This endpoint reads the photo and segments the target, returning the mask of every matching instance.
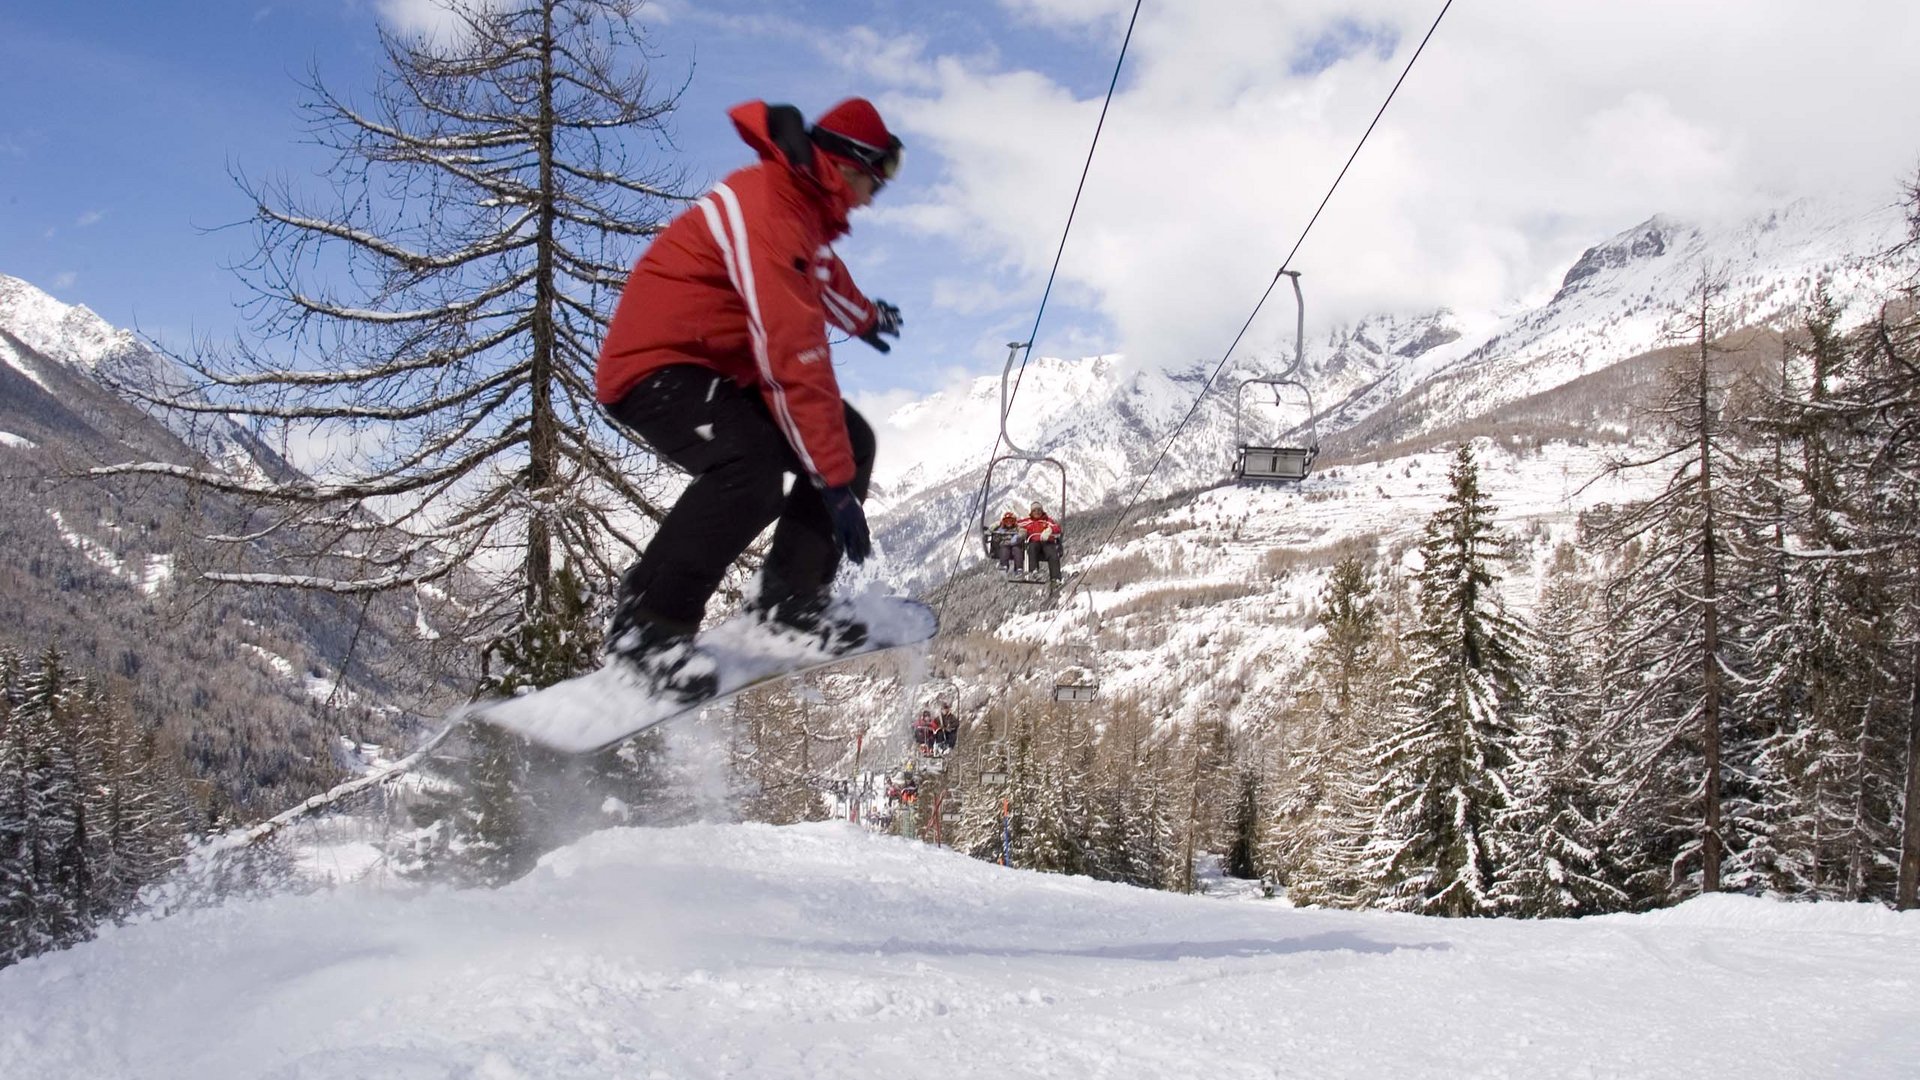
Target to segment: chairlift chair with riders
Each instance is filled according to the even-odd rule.
[[[1000,441],[1008,450],[995,455],[988,463],[981,499],[981,535],[990,560],[995,558],[992,491],[995,472],[1004,465],[1017,462],[1050,466],[1060,474],[1060,491],[1055,520],[1064,522],[1067,514],[1067,471],[1065,465],[1055,458],[1021,449],[1013,443],[1007,432],[1007,419],[1009,411],[1009,381],[1014,359],[1022,349],[1030,348],[1032,342],[1010,342],[1008,357],[1003,371],[1000,416]],[[1030,570],[1024,567],[1005,578],[1009,583],[1047,586],[1054,590],[1059,587],[1058,579],[1050,580],[1044,568]],[[1060,554],[1064,559],[1064,539],[1059,539]]]
[[[1241,382],[1236,392],[1234,415],[1236,453],[1233,476],[1240,482],[1278,481],[1299,482],[1308,476],[1319,451],[1315,421],[1315,409],[1311,391],[1300,377],[1304,356],[1304,303],[1297,271],[1287,271],[1296,296],[1297,312],[1296,346],[1291,364],[1279,376],[1251,378]],[[1288,406],[1282,391],[1297,391],[1305,410],[1304,424],[1293,429],[1296,433],[1304,428],[1305,439],[1285,446],[1252,445],[1244,436],[1245,393],[1249,386],[1271,386],[1276,406]]]

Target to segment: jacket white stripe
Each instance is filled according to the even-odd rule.
[[[750,336],[757,365],[772,402],[776,421],[807,471],[817,477],[820,473],[809,453],[789,406],[785,390],[772,369],[765,328],[761,315],[754,278],[747,231],[737,197],[726,184],[720,183],[699,203],[709,226],[722,250],[731,280],[744,301],[747,311]],[[725,210],[726,222],[724,227],[713,201],[716,197]],[[729,246],[727,235],[730,230],[734,240]]]
[[[822,293],[828,312],[841,327],[850,333],[856,332],[861,324],[865,322],[867,313],[861,306],[826,286],[822,286]]]

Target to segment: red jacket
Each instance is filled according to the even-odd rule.
[[[1020,529],[1025,533],[1028,543],[1036,543],[1061,539],[1062,530],[1058,522],[1043,513],[1039,515],[1021,519],[1018,524]]]
[[[846,232],[851,193],[824,154],[814,154],[803,169],[781,147],[795,145],[798,114],[752,101],[729,112],[739,133],[762,159],[729,175],[653,240],[628,277],[596,369],[596,397],[604,404],[614,404],[651,372],[674,363],[710,367],[745,388],[757,388],[803,466],[826,486],[844,485],[853,480],[855,468],[826,333],[827,321],[856,337],[873,328],[877,313],[828,245]],[[797,141],[804,146],[804,127],[798,127]]]

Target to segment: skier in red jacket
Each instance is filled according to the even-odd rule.
[[[691,647],[709,599],[733,563],[769,523],[777,523],[757,594],[749,607],[772,627],[835,651],[864,642],[866,627],[828,601],[842,553],[858,564],[872,548],[863,509],[876,444],[871,428],[839,395],[827,335],[827,323],[886,352],[902,324],[897,308],[862,295],[829,244],[848,230],[848,213],[868,204],[898,169],[901,146],[870,102],[854,97],[835,106],[809,128],[794,107],[754,102],[731,109],[730,118],[760,160],[729,175],[656,237],[632,270],[601,351],[596,374],[597,398],[616,421],[693,477],[637,563],[624,574],[606,649],[651,679],[658,690],[690,699],[710,692],[716,676]]]
[[[1020,520],[1017,524],[1025,537],[1029,572],[1037,571],[1043,561],[1048,565],[1050,582],[1057,583],[1061,580],[1062,529],[1058,522],[1049,517],[1041,504],[1036,503],[1031,506],[1029,516]]]

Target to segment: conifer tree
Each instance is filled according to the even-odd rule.
[[[1839,304],[1822,285],[1810,304],[1798,346],[1784,354],[1776,389],[1754,410],[1756,437],[1769,451],[1761,465],[1736,474],[1735,521],[1762,562],[1751,580],[1748,615],[1755,664],[1739,695],[1741,714],[1752,718],[1761,745],[1749,783],[1768,796],[1763,808],[1768,827],[1761,859],[1750,858],[1775,893],[1861,899],[1873,853],[1892,844],[1886,817],[1885,756],[1874,751],[1875,733],[1887,727],[1896,696],[1887,674],[1896,606],[1860,526],[1871,517],[1851,494],[1846,462],[1858,453],[1859,437],[1834,405],[1848,368]]]
[[[1132,875],[1131,882],[1144,887],[1171,888],[1180,869],[1178,865],[1176,788],[1166,747],[1156,747],[1150,752],[1141,780],[1130,786],[1128,860]]]
[[[1319,624],[1325,636],[1310,656],[1301,680],[1305,688],[1297,704],[1299,734],[1283,770],[1282,788],[1267,826],[1266,855],[1295,904],[1350,907],[1362,902],[1361,854],[1371,834],[1373,814],[1365,793],[1372,783],[1371,762],[1364,753],[1370,736],[1363,718],[1377,713],[1387,685],[1380,638],[1383,618],[1373,574],[1359,553],[1350,553],[1337,561],[1321,594]]]
[[[1727,731],[1736,724],[1727,679],[1746,670],[1735,619],[1741,585],[1733,571],[1754,565],[1750,553],[1735,553],[1740,534],[1730,518],[1729,476],[1744,449],[1729,430],[1726,402],[1734,378],[1721,359],[1724,284],[1708,275],[1693,290],[1679,330],[1688,346],[1668,370],[1664,396],[1652,413],[1664,430],[1664,443],[1648,456],[1611,464],[1614,473],[1655,468],[1666,470],[1665,488],[1651,499],[1624,508],[1608,525],[1602,541],[1623,556],[1615,565],[1613,614],[1620,647],[1615,659],[1632,680],[1628,693],[1615,703],[1607,724],[1626,757],[1617,763],[1622,806],[1613,818],[1616,848],[1630,859],[1637,892],[1647,902],[1662,903],[1690,891],[1714,891],[1724,887],[1728,851],[1743,852],[1764,821],[1727,814]]]
[[[192,809],[179,783],[177,770],[161,757],[156,729],[139,723],[127,707],[108,703],[96,695],[98,720],[104,733],[103,770],[94,788],[98,795],[94,881],[100,917],[118,917],[136,905],[141,889],[163,878],[183,857]]]
[[[1511,803],[1508,772],[1512,763],[1513,725],[1525,680],[1526,631],[1501,606],[1494,567],[1505,555],[1470,445],[1462,445],[1449,472],[1451,487],[1444,505],[1429,520],[1421,546],[1423,564],[1418,577],[1418,623],[1411,636],[1411,668],[1400,684],[1393,730],[1371,750],[1381,778],[1373,788],[1378,814],[1366,855],[1381,907],[1447,916],[1492,915],[1500,910],[1499,888],[1511,865],[1513,844],[1501,827]]]
[[[0,968],[36,952],[29,940],[30,915],[37,903],[38,879],[34,856],[38,850],[37,807],[29,765],[34,753],[17,706],[22,678],[22,663],[17,653],[0,647]]]
[[[1597,743],[1601,734],[1601,687],[1594,658],[1600,620],[1593,608],[1593,586],[1584,576],[1572,544],[1562,544],[1549,568],[1535,616],[1536,668],[1528,702],[1516,720],[1514,802],[1504,828],[1517,839],[1512,867],[1501,889],[1504,906],[1515,914],[1533,917],[1575,916],[1624,909],[1628,899],[1607,849],[1603,823],[1607,807]]]
[[[84,813],[77,813],[82,788],[68,736],[69,713],[74,686],[59,651],[49,648],[20,680],[19,699],[10,712],[11,738],[4,763],[5,780],[10,791],[6,842],[9,849],[0,858],[12,868],[10,890],[0,901],[0,926],[5,927],[5,952],[0,954],[0,962],[11,962],[80,940],[87,934],[90,899],[84,861],[86,835]]]

